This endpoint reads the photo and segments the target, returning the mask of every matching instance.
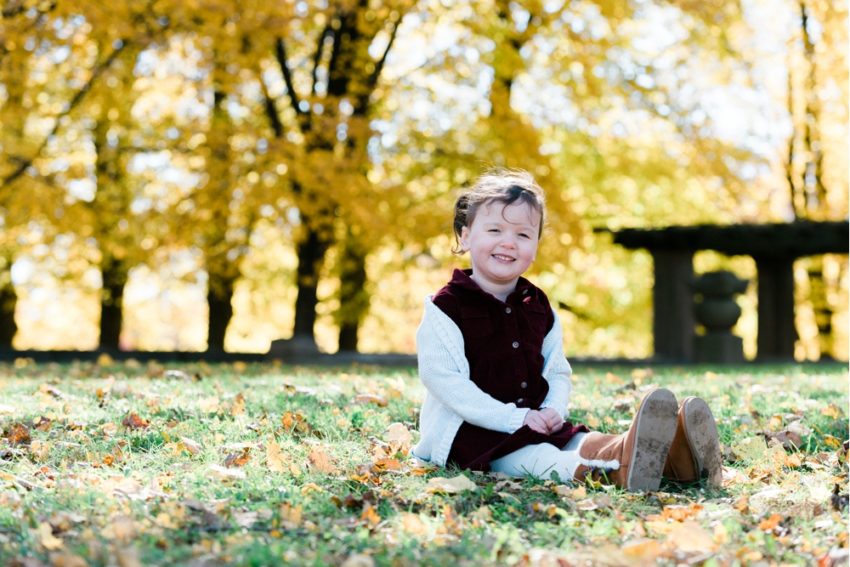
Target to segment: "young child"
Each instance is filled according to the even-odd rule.
[[[717,429],[709,407],[700,398],[687,398],[679,408],[672,392],[658,388],[645,396],[628,431],[618,436],[589,431],[585,426],[567,422],[572,370],[563,353],[561,325],[544,292],[522,277],[534,260],[543,229],[545,209],[543,192],[528,172],[498,171],[484,175],[456,201],[454,219],[455,253],[470,253],[471,270],[455,270],[450,281],[434,295],[426,299],[424,316],[417,333],[419,375],[428,390],[420,414],[420,440],[412,452],[416,457],[440,465],[452,464],[467,469],[549,478],[555,472],[562,481],[596,475],[629,491],[657,490],[663,475],[678,481],[694,481],[706,476],[711,484],[720,484],[721,462]]]

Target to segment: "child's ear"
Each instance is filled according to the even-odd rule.
[[[467,242],[469,231],[468,227],[465,226],[461,228],[460,238],[460,242],[461,250],[464,252],[468,251],[469,248]]]

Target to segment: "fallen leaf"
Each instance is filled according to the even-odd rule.
[[[667,542],[678,550],[683,552],[706,553],[717,551],[718,546],[714,539],[713,534],[704,529],[696,522],[688,521],[686,522],[673,524],[673,528],[668,534]]]
[[[355,402],[361,404],[374,404],[380,407],[386,407],[388,403],[385,397],[373,394],[358,394],[355,398]]]
[[[376,512],[375,508],[371,505],[366,505],[363,510],[360,516],[360,520],[366,522],[368,526],[375,527],[380,523],[381,519],[380,515]]]
[[[235,417],[244,413],[246,404],[244,396],[240,391],[233,400],[231,408],[231,416]]]
[[[134,412],[130,412],[121,422],[123,426],[129,429],[144,429],[150,426],[150,422],[142,418]]]
[[[202,449],[201,445],[195,441],[189,438],[185,437],[180,437],[180,441],[179,445],[189,453],[194,456],[198,455]]]
[[[413,436],[412,434],[404,424],[396,422],[388,426],[385,437],[385,441],[390,444],[394,452],[400,452],[407,453],[409,450],[412,442]]]
[[[280,507],[280,518],[282,526],[287,529],[295,529],[301,526],[303,513],[301,506],[293,506],[288,503],[282,503]]]
[[[30,444],[31,436],[28,428],[24,425],[20,423],[13,423],[10,427],[5,436],[8,442],[13,446]]]
[[[400,522],[402,530],[407,533],[418,536],[425,536],[428,532],[428,525],[423,521],[419,515],[407,512],[405,512],[400,515]]]
[[[783,519],[780,514],[772,514],[770,517],[763,520],[759,523],[758,528],[763,531],[773,531],[779,524]]]
[[[224,465],[229,468],[238,467],[242,467],[250,461],[250,455],[251,447],[244,447],[241,451],[229,454],[225,457]]]
[[[311,451],[308,457],[312,466],[315,471],[327,474],[336,474],[338,470],[331,457],[320,447],[314,447]]]
[[[399,460],[390,458],[382,458],[373,462],[370,468],[372,472],[379,473],[390,471],[401,471],[402,466]]]
[[[437,477],[429,479],[426,489],[428,493],[445,493],[450,494],[459,493],[468,490],[476,490],[478,486],[464,475],[459,475],[449,479],[441,477]]]
[[[44,549],[51,551],[57,550],[63,547],[63,541],[53,535],[52,527],[49,523],[43,522],[38,525],[37,530],[38,540]]]
[[[653,562],[661,556],[664,552],[662,545],[657,540],[647,539],[641,539],[623,544],[622,549],[623,554],[631,561],[645,563]]]
[[[240,480],[246,478],[246,475],[244,471],[240,469],[229,468],[218,465],[210,465],[209,470],[212,476],[220,480]]]
[[[283,454],[279,444],[274,439],[270,439],[266,446],[266,460],[268,468],[273,472],[283,473],[287,471],[287,468],[285,464]]]

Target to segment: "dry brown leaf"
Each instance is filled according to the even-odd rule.
[[[338,470],[331,457],[320,447],[314,447],[311,451],[308,457],[310,461],[312,469],[318,472],[329,474],[336,474]]]
[[[402,465],[399,460],[390,458],[382,458],[374,461],[371,466],[370,470],[376,473],[380,473],[390,471],[399,471],[402,469]]]
[[[30,443],[31,437],[29,429],[24,425],[20,423],[15,423],[10,426],[8,431],[5,436],[10,445],[14,446],[21,445],[25,445]]]
[[[54,552],[49,555],[49,560],[52,567],[88,567],[88,563],[81,557],[67,551],[63,551],[61,552]]]
[[[675,523],[668,534],[667,543],[680,551],[698,553],[709,553],[717,550],[718,546],[714,539],[714,535],[701,527],[698,523],[691,521],[687,521],[682,523]]]
[[[374,404],[380,407],[386,407],[388,403],[385,397],[379,395],[373,394],[358,394],[355,398],[355,402],[359,404]]]
[[[267,466],[271,471],[281,473],[286,472],[288,469],[284,461],[284,456],[279,444],[274,439],[270,439],[266,445],[266,460]]]
[[[391,424],[387,429],[385,440],[391,447],[394,452],[400,452],[407,453],[409,450],[413,439],[413,435],[404,424],[396,422]]]
[[[240,391],[233,400],[231,408],[231,416],[235,417],[244,413],[246,404],[244,396]]]
[[[134,412],[130,412],[121,422],[123,426],[129,429],[144,429],[150,426],[150,422],[142,418]]]
[[[180,437],[179,445],[181,449],[185,449],[189,453],[194,456],[198,455],[202,449],[201,445],[197,442],[189,438],[185,437]]]
[[[238,467],[242,467],[250,461],[250,455],[251,447],[245,447],[240,451],[232,453],[226,456],[224,463],[225,466],[229,468]]]

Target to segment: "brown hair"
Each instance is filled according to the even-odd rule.
[[[479,177],[470,189],[462,193],[456,201],[453,226],[456,244],[452,251],[457,255],[463,252],[460,242],[462,228],[471,226],[477,212],[481,205],[497,202],[507,206],[519,201],[528,205],[534,210],[540,213],[540,224],[538,237],[542,236],[545,210],[545,200],[543,191],[531,174],[522,170],[514,170],[499,169],[489,171]]]

